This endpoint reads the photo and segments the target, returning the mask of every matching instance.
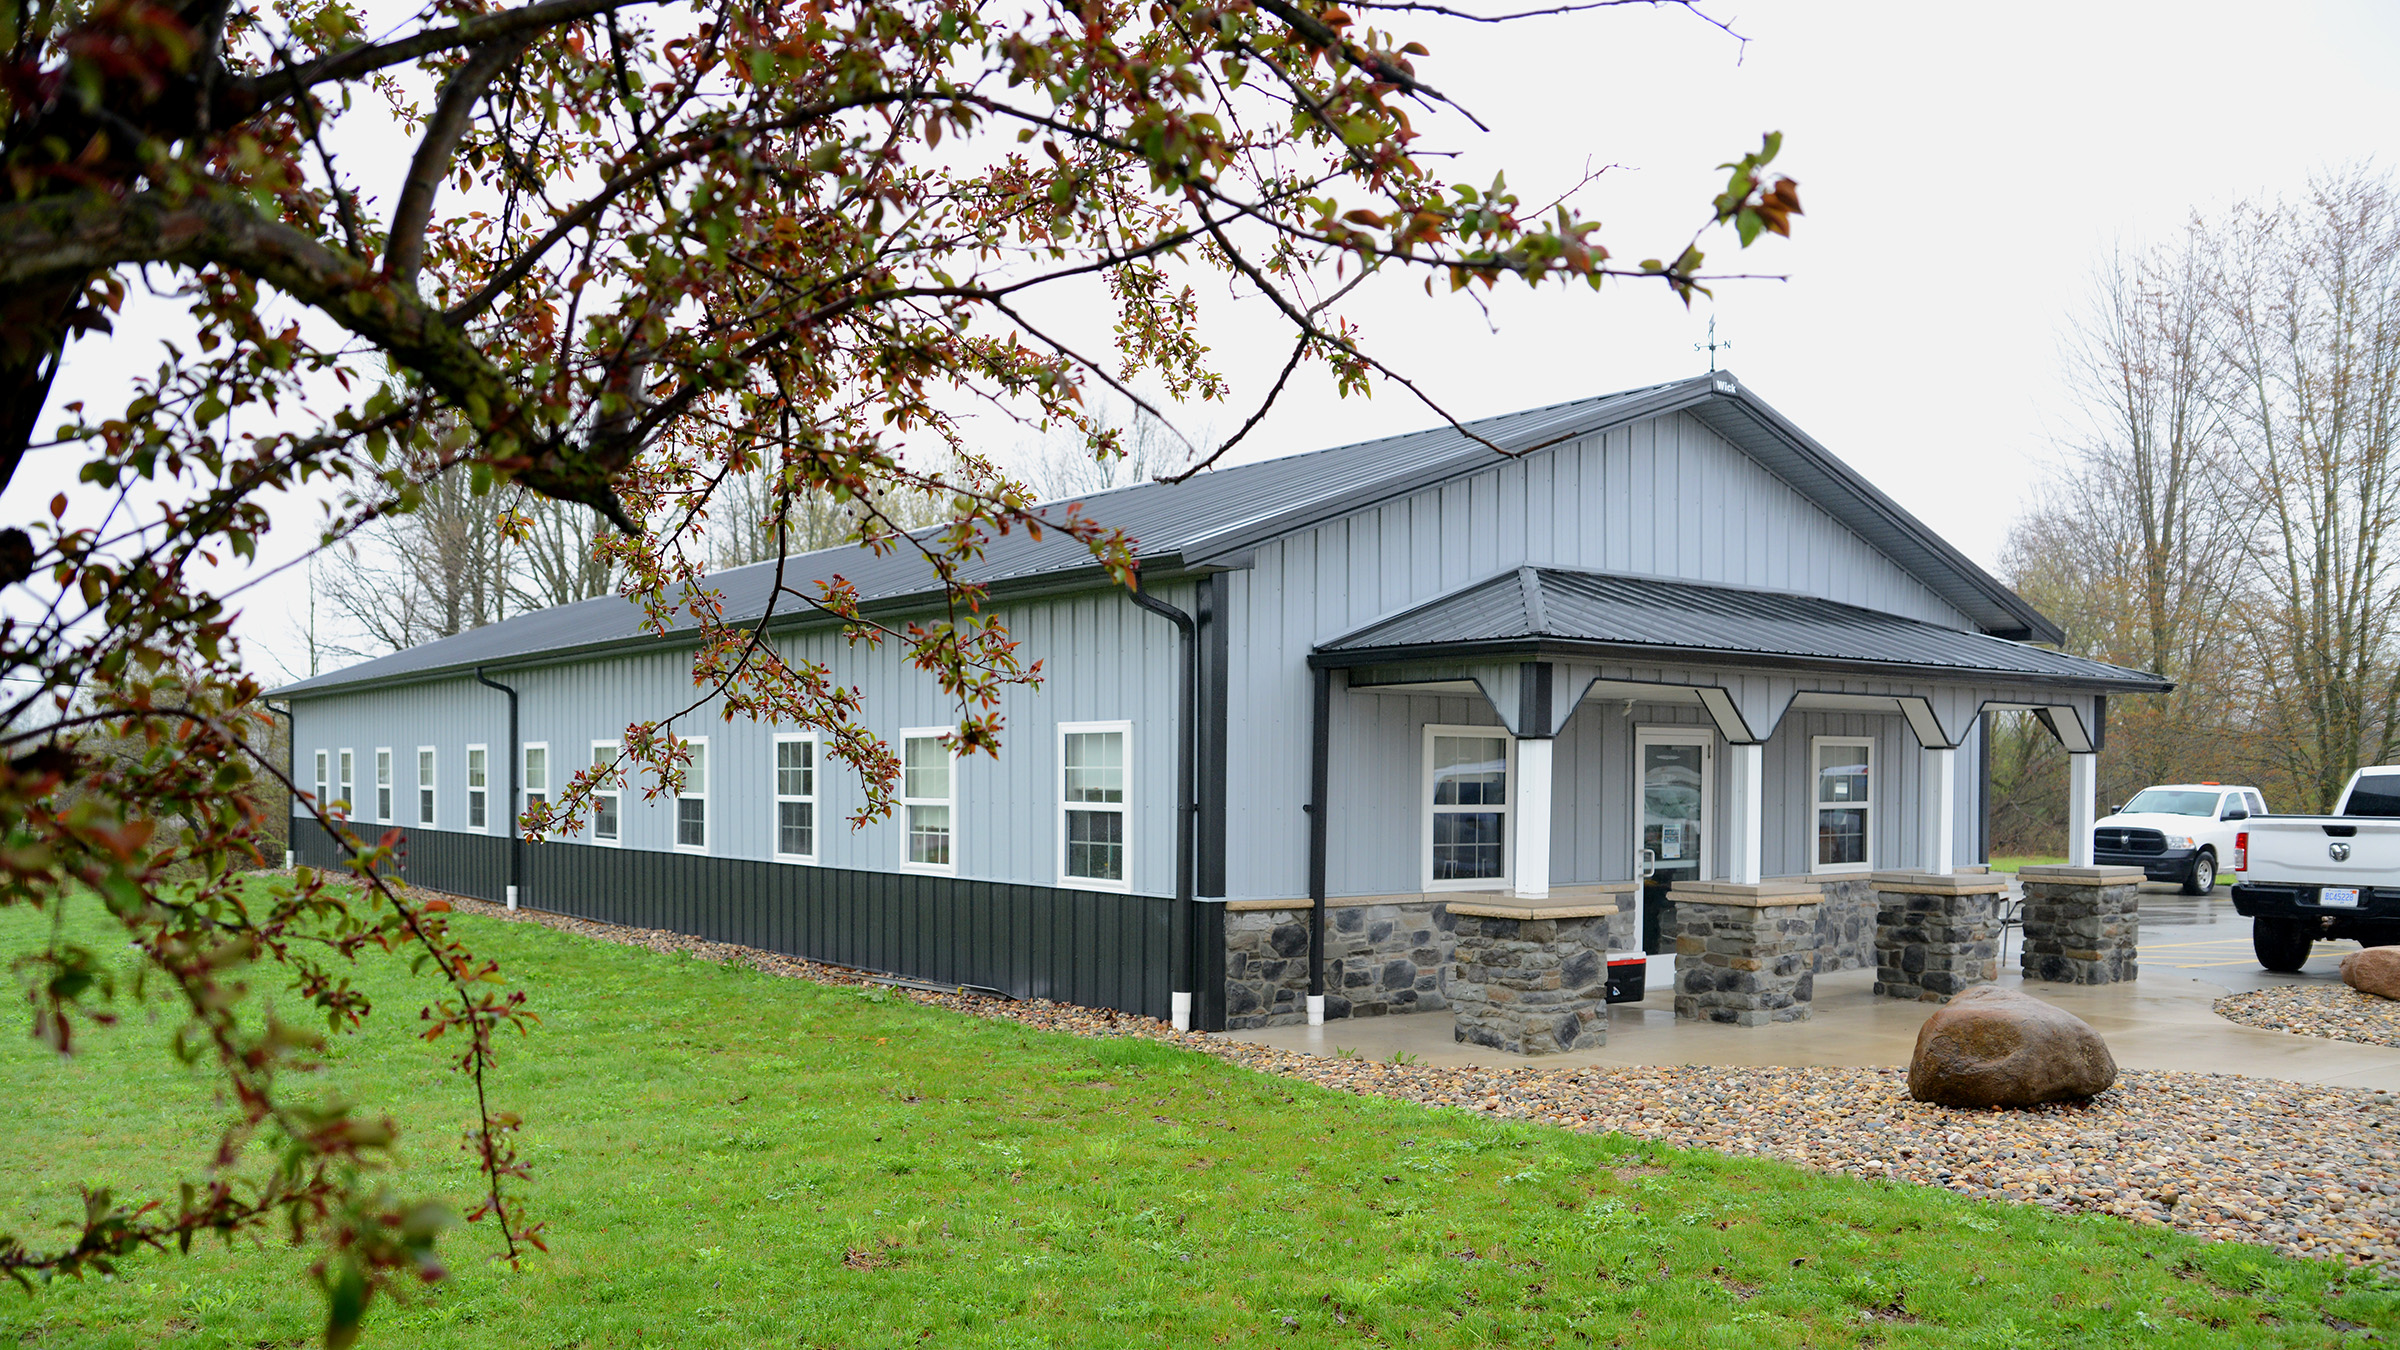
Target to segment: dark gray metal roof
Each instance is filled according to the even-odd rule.
[[[1379,665],[1432,658],[1533,653],[1716,663],[1801,665],[1824,669],[1978,678],[2102,690],[2167,691],[2173,685],[2158,676],[1981,633],[1967,632],[1805,595],[1568,569],[1523,567],[1486,579],[1319,646],[1313,664],[1335,666]]]
[[[1131,535],[1149,575],[1232,564],[1261,542],[1493,465],[1494,451],[1455,428],[1445,427],[1207,472],[1181,484],[1144,483],[1076,499],[1085,515]],[[2057,641],[2059,629],[1740,386],[1728,372],[1707,375],[1469,422],[1475,434],[1516,454],[1670,412],[1689,410],[1934,589],[1988,632]],[[413,679],[495,665],[558,659],[647,639],[639,608],[623,598],[606,597],[531,613],[287,686],[280,694],[305,694],[363,683]],[[865,603],[901,601],[940,589],[924,559],[904,550],[878,556],[862,547],[842,547],[787,559],[785,579],[806,593],[813,581],[842,576]],[[964,570],[965,579],[1000,588],[1101,576],[1086,548],[1053,532],[1038,541],[1019,531],[989,541],[984,557]],[[764,614],[774,585],[772,563],[711,573],[727,619],[746,622]],[[1062,516],[1070,502],[1043,508]]]

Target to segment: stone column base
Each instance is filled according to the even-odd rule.
[[[1618,912],[1613,904],[1582,905],[1502,900],[1451,904],[1449,911],[1455,923],[1455,972],[1449,983],[1457,1041],[1517,1054],[1545,1054],[1605,1045],[1607,1038],[1606,963],[1609,920]]]
[[[2025,897],[2022,972],[2025,979],[2080,985],[2109,984],[2137,979],[2139,882],[2144,878],[2140,869],[2107,867],[2027,866],[2019,874]]]
[[[1943,1003],[1966,989],[1997,980],[2001,912],[2007,887],[2006,878],[1970,873],[1940,875],[1924,872],[1886,872],[1872,874],[1877,903],[1875,994],[1908,1000]]]
[[[1821,891],[1814,882],[1778,879],[1756,885],[1705,882],[1676,884],[1669,893],[1675,908],[1675,1011],[1678,1019],[1748,1026],[1806,1020],[1812,1015],[1814,957]]]

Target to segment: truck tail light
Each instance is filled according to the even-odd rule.
[[[2247,871],[2247,847],[2248,835],[2246,831],[2237,832],[2233,856],[2234,871],[2239,872]]]

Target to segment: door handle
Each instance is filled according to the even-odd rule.
[[[1645,879],[1654,875],[1657,869],[1658,863],[1656,852],[1648,847],[1637,850],[1637,864],[1640,876]]]

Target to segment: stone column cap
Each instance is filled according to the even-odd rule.
[[[2028,865],[2021,868],[2018,875],[2022,881],[2040,881],[2101,886],[2140,883],[2146,877],[2141,868],[2115,866]]]
[[[1548,901],[1524,901],[1502,889],[1466,890],[1330,896],[1325,903],[1327,910],[1388,905],[1445,904],[1455,912],[1462,905],[1507,904],[1552,904],[1611,905],[1613,913],[1615,897],[1632,894],[1641,888],[1635,880],[1553,885]],[[1272,897],[1231,899],[1223,902],[1228,913],[1286,910],[1305,911],[1314,907],[1309,896],[1287,898]]]
[[[1871,883],[1876,890],[1907,894],[1959,895],[2003,893],[2009,888],[2005,877],[1979,874],[1939,874],[1918,870],[1880,871],[1871,874]]]
[[[1446,908],[1453,916],[1533,921],[1541,920],[1605,917],[1621,912],[1614,903],[1595,903],[1555,898],[1544,900],[1509,898],[1450,903]]]
[[[1726,905],[1737,907],[1774,907],[1821,903],[1822,887],[1818,882],[1789,878],[1775,878],[1756,884],[1745,884],[1711,881],[1676,882],[1669,887],[1669,899],[1685,903]]]

